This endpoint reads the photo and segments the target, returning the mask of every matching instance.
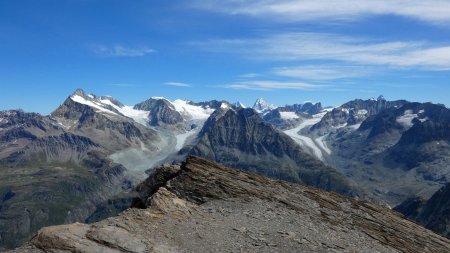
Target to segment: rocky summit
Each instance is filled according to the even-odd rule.
[[[42,228],[26,246],[10,252],[267,252],[448,252],[450,248],[450,240],[436,234],[405,219],[398,213],[386,208],[308,187],[270,179],[250,173],[228,168],[200,158],[191,156],[183,164],[164,165],[155,169],[145,181],[138,185],[137,189],[139,196],[134,200],[133,207],[117,216],[89,225],[80,223]]]

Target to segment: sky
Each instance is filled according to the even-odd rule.
[[[0,110],[21,108],[25,110],[47,114],[54,110],[78,87],[97,95],[110,95],[131,106],[153,96],[163,96],[169,99],[188,99],[194,101],[219,100],[240,101],[249,106],[260,96],[277,105],[300,103],[307,101],[321,102],[325,105],[336,106],[356,98],[368,99],[383,94],[388,100],[405,99],[412,101],[440,103],[450,105],[450,0],[267,0],[172,0],[166,1],[134,0],[21,0],[0,1]]]

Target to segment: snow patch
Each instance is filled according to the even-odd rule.
[[[359,129],[359,128],[361,125],[361,123],[357,124],[348,126],[350,128],[355,130]]]
[[[65,129],[69,129],[70,127],[71,126],[67,126],[62,123],[63,122],[57,121],[57,124],[64,128]]]
[[[297,119],[300,117],[294,112],[280,112],[281,118],[281,119],[288,120]]]
[[[364,109],[360,109],[362,110],[358,110],[357,114],[360,116],[364,116],[368,114],[368,111]]]
[[[413,113],[413,111],[411,110],[406,110],[403,115],[398,117],[397,120],[397,122],[403,126],[404,128],[408,129],[412,127],[413,125],[413,120],[418,117],[418,115]]]

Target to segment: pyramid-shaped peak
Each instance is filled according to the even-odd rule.
[[[277,108],[276,107],[276,106],[272,104],[269,104],[266,100],[262,98],[258,98],[255,102],[252,108],[260,112],[269,110]]]
[[[85,97],[86,95],[85,91],[83,89],[79,88],[75,90],[72,94],[72,96],[78,95],[79,96]]]

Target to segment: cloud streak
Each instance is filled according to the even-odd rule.
[[[352,0],[198,0],[194,2],[194,7],[210,11],[223,13],[231,15],[243,15],[260,18],[289,22],[324,20],[343,21],[351,21],[373,15],[394,15],[411,18],[428,22],[435,24],[446,24],[450,23],[450,2],[445,0],[374,0],[370,1]]]
[[[94,46],[93,47],[93,51],[98,55],[108,57],[141,57],[155,52],[155,50],[147,47],[136,47],[138,48],[125,47],[120,45],[110,46],[100,45],[96,45]]]
[[[271,72],[275,75],[283,77],[303,79],[319,81],[327,81],[332,80],[352,78],[365,76],[370,74],[371,71],[366,68],[364,68],[357,66],[338,66],[316,65],[305,65],[307,66],[281,67],[273,68]]]
[[[356,65],[370,65],[387,66],[401,68],[419,68],[429,70],[450,70],[450,45],[434,45],[428,42],[422,41],[376,41],[365,39],[354,38],[332,34],[322,33],[281,33],[258,38],[212,40],[204,42],[197,42],[196,45],[206,50],[224,53],[230,53],[244,56],[248,58],[267,61],[294,61],[298,62],[311,61],[331,61]]]
[[[168,86],[183,87],[192,87],[192,84],[180,82],[167,82],[163,83],[163,85]]]
[[[238,90],[262,90],[266,91],[275,90],[285,89],[296,90],[315,90],[323,88],[328,86],[323,85],[313,84],[301,82],[285,82],[281,81],[261,80],[256,80],[252,81],[248,81],[238,82],[227,84],[220,87],[233,89]]]

